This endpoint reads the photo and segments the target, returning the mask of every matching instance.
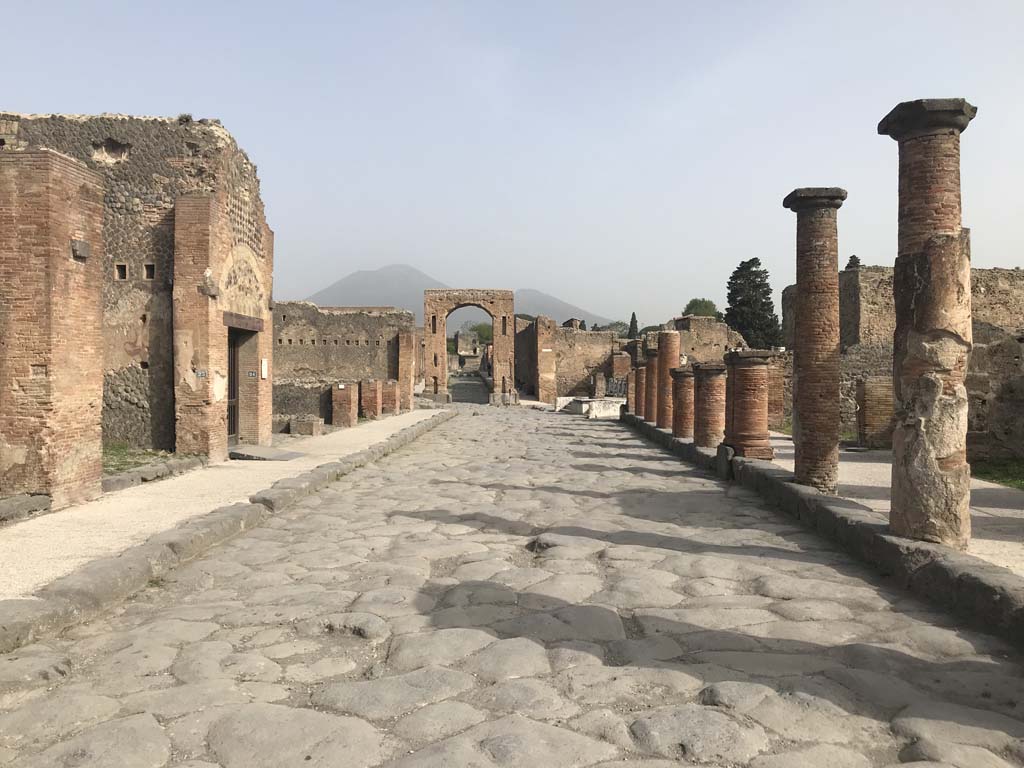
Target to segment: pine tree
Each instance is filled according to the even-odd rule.
[[[638,323],[637,318],[635,312],[633,312],[630,319],[628,332],[627,339],[636,339],[638,336]]]
[[[781,330],[778,317],[775,311],[767,270],[762,267],[757,257],[741,262],[731,275],[727,287],[727,298],[728,304],[724,319],[730,327],[742,334],[748,345],[756,349],[766,349],[781,344]]]
[[[849,260],[845,268],[846,270],[853,269],[859,269],[861,265],[861,262],[858,256],[852,255]]]

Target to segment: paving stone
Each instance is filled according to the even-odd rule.
[[[310,664],[301,663],[288,666],[284,675],[287,679],[302,683],[311,683],[344,675],[356,668],[356,662],[349,658],[329,657],[320,659]]]
[[[428,704],[435,703],[467,691],[475,685],[475,679],[467,673],[436,667],[426,667],[404,674],[367,681],[351,681],[332,683],[315,693],[312,700],[315,706],[377,720],[396,717]]]
[[[105,722],[57,744],[24,761],[23,768],[76,768],[80,766],[92,768],[164,768],[170,757],[170,742],[162,729],[151,714],[140,714]]]
[[[462,731],[485,720],[488,716],[483,712],[465,703],[456,701],[446,701],[425,706],[402,718],[394,725],[394,734],[415,743],[433,742]]]
[[[271,704],[250,704],[224,716],[213,724],[208,733],[209,750],[225,768],[279,768],[291,765],[313,768],[332,768],[337,765],[339,756],[344,754],[346,768],[362,768],[377,764],[383,756],[381,748],[382,736],[376,729],[363,720]]]
[[[540,720],[565,719],[575,716],[580,711],[578,706],[565,700],[552,686],[543,681],[529,678],[503,681],[478,690],[467,696],[469,702],[484,709],[503,714],[529,713],[532,718]]]
[[[573,730],[601,741],[607,742],[626,750],[632,750],[634,746],[628,727],[624,719],[618,714],[610,709],[601,708],[590,711],[571,720],[566,724]]]
[[[177,718],[201,706],[215,707],[248,703],[250,697],[226,679],[208,682],[186,684],[159,690],[142,692],[126,696],[121,700],[124,713],[148,712],[162,719]]]
[[[927,702],[913,704],[899,714],[892,722],[893,733],[912,739],[927,739],[932,741],[984,747],[997,752],[1009,748],[1016,739],[1024,738],[1024,722],[1006,717],[994,712],[970,708],[946,702]]]
[[[738,721],[717,710],[692,704],[656,709],[632,721],[630,731],[638,747],[645,751],[663,756],[703,763],[718,761],[729,763],[745,763],[768,747],[769,741],[767,735],[759,725]]]
[[[115,699],[86,693],[58,690],[53,696],[31,700],[16,710],[0,715],[0,746],[11,748],[34,748],[71,735],[98,723],[112,718],[120,710],[120,705]]]
[[[845,748],[829,745],[817,745],[801,749],[756,757],[750,763],[750,768],[870,768],[872,764],[868,758],[857,752]]]
[[[1002,758],[981,747],[941,742],[928,739],[922,739],[908,745],[900,754],[901,759],[926,761],[931,760],[950,764],[959,768],[1013,768],[1013,765]]]
[[[645,667],[608,667],[601,665],[587,665],[574,667],[556,675],[555,684],[566,696],[581,705],[604,707],[612,705],[634,708],[650,707],[673,700],[689,697],[701,687],[702,681],[682,670],[668,665],[657,666],[653,664]]]
[[[389,668],[396,670],[409,670],[422,667],[453,664],[495,642],[497,638],[491,633],[482,630],[469,628],[453,628],[399,636],[393,640],[388,658]]]
[[[56,684],[68,676],[71,670],[71,663],[66,656],[46,646],[33,644],[21,648],[14,652],[0,656],[0,693]]]
[[[481,680],[495,682],[507,679],[550,674],[551,666],[544,646],[528,638],[512,638],[495,642],[469,658],[462,664],[461,669],[471,673]]]

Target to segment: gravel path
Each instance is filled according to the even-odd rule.
[[[556,768],[560,766],[815,768],[863,768],[901,764],[987,768],[1024,765],[1024,686],[1019,657],[995,638],[957,629],[948,617],[891,588],[827,543],[766,509],[749,493],[702,476],[614,424],[524,409],[460,406],[463,414],[388,458],[362,469],[174,573],[116,613],[0,659],[0,765],[107,768],[460,767]]]

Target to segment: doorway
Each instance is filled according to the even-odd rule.
[[[228,327],[228,367],[227,418],[228,444],[230,448],[238,444],[239,426],[239,349],[243,337],[245,333],[234,328]]]

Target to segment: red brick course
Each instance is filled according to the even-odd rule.
[[[678,331],[660,331],[658,335],[658,384],[656,425],[663,429],[671,429],[673,425],[673,391],[671,371],[680,366],[680,335]]]
[[[359,383],[346,382],[335,385],[332,389],[332,424],[337,427],[354,427],[358,422],[359,400]]]
[[[635,413],[640,418],[646,420],[646,386],[647,370],[645,364],[635,368],[635,386],[636,396]]]
[[[726,389],[726,418],[724,442],[732,448],[736,455],[750,458],[770,460],[774,457],[768,427],[768,369],[773,353],[766,350],[731,351],[724,356],[728,371]]]
[[[858,441],[861,446],[872,449],[888,449],[892,447],[892,436],[894,423],[893,381],[891,376],[878,376],[858,379],[856,393]]]
[[[368,419],[378,419],[382,417],[383,413],[383,382],[378,379],[363,380],[360,384],[360,403],[361,415]]]
[[[644,416],[645,420],[652,423],[656,423],[658,412],[658,349],[652,349],[647,352],[645,387],[645,399]]]
[[[382,383],[382,391],[381,410],[383,415],[394,415],[400,412],[400,402],[399,383],[395,380],[388,380]]]
[[[694,363],[694,444],[699,447],[715,448],[724,440],[726,411],[726,386],[727,376],[725,363],[716,362]]]
[[[672,432],[675,437],[686,438],[693,438],[694,416],[694,375],[691,367],[681,367],[671,371],[673,382],[673,415]]]
[[[636,371],[630,369],[626,377],[627,379],[626,407],[627,413],[636,413]]]

